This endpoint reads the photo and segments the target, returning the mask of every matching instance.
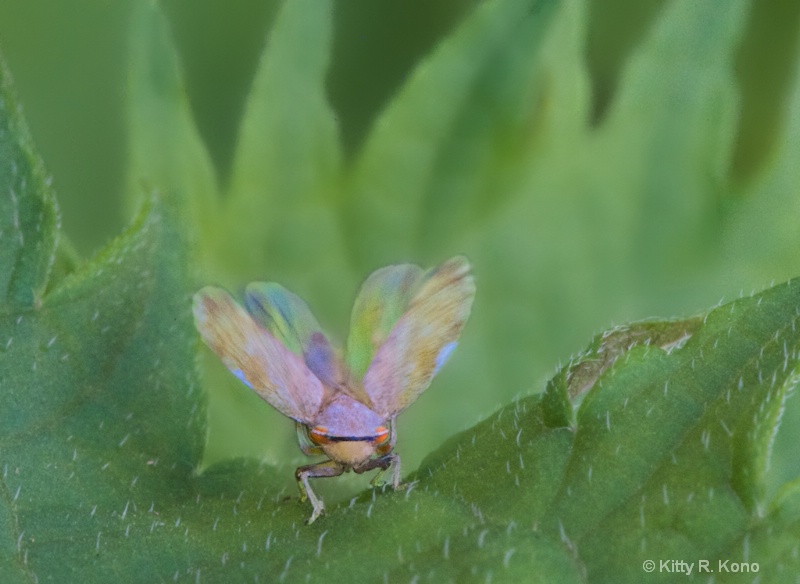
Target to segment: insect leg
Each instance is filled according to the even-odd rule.
[[[319,463],[300,467],[296,469],[295,475],[301,495],[301,501],[310,500],[313,506],[313,511],[311,517],[305,522],[310,525],[325,511],[323,501],[316,496],[309,483],[309,478],[328,477],[340,476],[345,471],[345,466],[333,460],[329,460]]]
[[[385,455],[371,462],[374,464],[368,463],[369,468],[379,468],[381,469],[373,478],[370,483],[374,488],[383,484],[380,480],[385,471],[394,463],[392,470],[392,486],[394,490],[405,487],[400,484],[401,476],[401,463],[400,456],[392,451],[396,443],[397,434],[394,428],[394,417],[388,421],[389,434],[390,438],[385,451]]]
[[[393,489],[397,490],[400,486],[400,471],[401,465],[400,456],[395,453],[391,453],[384,456],[367,461],[364,465],[359,468],[354,468],[354,472],[361,473],[377,468],[380,469],[370,482],[373,487],[381,486],[384,483],[380,480],[386,470],[392,467],[392,477],[391,482]]]

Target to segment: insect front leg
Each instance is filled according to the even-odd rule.
[[[371,469],[380,468],[379,472],[374,476],[370,483],[372,487],[378,487],[383,485],[381,478],[387,469],[392,465],[392,486],[395,491],[404,487],[400,484],[401,476],[401,463],[400,456],[392,451],[396,443],[397,434],[394,430],[394,419],[388,420],[389,437],[389,441],[378,448],[378,452],[384,455],[376,459],[373,459],[367,462],[362,470],[356,470],[356,472],[364,472]]]
[[[384,473],[391,467],[392,473],[391,483],[394,490],[401,488],[400,481],[400,473],[401,465],[400,456],[394,452],[368,461],[362,466],[358,468],[354,468],[354,472],[361,473],[378,468],[379,471],[370,482],[371,486],[378,487],[384,484],[381,480]]]
[[[313,506],[313,511],[311,517],[305,522],[310,525],[325,511],[323,501],[316,496],[309,483],[309,478],[328,477],[333,477],[341,475],[345,471],[345,466],[333,460],[329,460],[315,464],[303,466],[296,469],[295,475],[301,495],[301,501],[310,500]]]

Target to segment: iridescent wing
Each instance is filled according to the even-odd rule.
[[[475,292],[475,286],[468,261],[463,257],[454,257],[425,274],[417,286],[416,291],[407,308],[378,350],[364,377],[363,386],[375,412],[387,419],[391,419],[408,406],[428,387],[432,379],[455,348],[460,333],[469,315]]]
[[[339,358],[305,302],[298,296],[276,283],[262,283],[256,282],[248,285],[245,292],[245,306],[254,319],[265,328],[294,353],[301,356],[311,371],[324,383],[334,388],[341,384],[343,375]]]
[[[255,391],[266,401],[283,414],[305,424],[312,424],[322,405],[324,389],[320,381],[297,354],[291,351],[269,331],[260,325],[224,289],[208,286],[195,293],[193,308],[196,326],[206,344],[219,356],[228,369]]]
[[[351,316],[350,331],[347,342],[346,354],[348,367],[356,380],[362,380],[379,348],[386,340],[397,322],[406,311],[416,291],[423,276],[423,270],[417,266],[409,264],[403,264],[382,268],[372,273],[362,285],[356,298]]]

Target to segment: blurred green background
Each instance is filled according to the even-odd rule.
[[[800,273],[799,185],[791,160],[798,161],[800,0],[761,0],[750,3],[743,24],[731,23],[734,52],[704,60],[706,46],[678,38],[658,39],[662,17],[674,3],[664,0],[612,0],[592,3],[569,2],[548,37],[528,109],[492,110],[516,88],[515,78],[489,66],[459,127],[435,159],[442,172],[427,182],[419,226],[411,245],[372,253],[369,237],[353,236],[346,264],[352,271],[314,283],[294,281],[279,261],[235,274],[227,284],[240,285],[251,279],[277,280],[300,293],[340,340],[346,335],[347,302],[352,301],[357,282],[382,263],[408,261],[432,265],[462,250],[474,259],[479,299],[459,356],[423,398],[400,419],[400,446],[409,471],[440,441],[518,395],[542,390],[546,378],[602,328],[635,319],[686,315]],[[14,76],[29,126],[58,192],[65,231],[83,256],[91,256],[131,219],[126,205],[128,52],[135,0],[3,0],[0,4],[0,46]],[[335,3],[333,40],[325,90],[337,123],[345,165],[358,158],[376,119],[415,73],[415,67],[470,16],[479,2],[462,0],[424,1],[341,0]],[[223,186],[231,175],[239,123],[267,35],[281,3],[249,0],[165,0],[162,5],[171,25],[195,122]],[[209,463],[238,453],[287,462],[293,428],[232,382],[222,389],[211,387]],[[800,467],[791,449],[800,437],[800,400],[793,399],[776,447],[770,488],[798,475]],[[461,168],[481,194],[461,209],[457,180]],[[483,152],[472,152],[467,145],[484,122],[495,135]],[[651,71],[654,55],[677,68]],[[486,160],[495,160],[492,172],[472,172]],[[664,91],[674,91],[669,109],[659,99]],[[686,74],[680,67],[696,58],[700,64]],[[703,107],[693,108],[695,86]],[[681,133],[687,127],[697,132],[688,139]]]
[[[3,0],[0,4],[0,42],[13,74],[36,142],[57,182],[65,229],[83,254],[90,254],[121,229],[127,220],[120,203],[125,162],[124,116],[127,54],[131,6],[138,0],[68,0],[61,2]],[[333,60],[328,81],[329,98],[337,114],[345,150],[351,154],[363,140],[371,122],[419,60],[475,6],[474,0],[444,0],[434,3],[417,0],[393,1],[345,0],[336,3]],[[229,171],[238,121],[266,34],[281,2],[273,0],[166,0],[161,3],[169,16],[182,61],[196,121],[222,177]],[[737,75],[742,101],[740,126],[731,174],[737,180],[750,178],[769,153],[781,129],[781,108],[794,72],[800,4],[797,0],[754,1],[751,18],[737,58]],[[589,4],[585,58],[592,84],[592,122],[600,121],[613,95],[621,68],[665,0],[611,0]]]

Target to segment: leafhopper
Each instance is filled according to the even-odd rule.
[[[314,509],[307,523],[311,523],[324,513],[324,503],[312,490],[308,479],[337,476],[352,470],[357,473],[379,470],[371,482],[375,486],[383,473],[391,468],[391,485],[400,488],[400,457],[394,450],[396,437],[394,419],[419,397],[454,350],[461,331],[469,315],[476,290],[467,258],[457,256],[426,272],[412,264],[387,266],[372,273],[360,288],[351,316],[351,327],[343,357],[330,343],[303,299],[275,283],[250,283],[245,290],[243,307],[225,289],[209,286],[194,294],[194,323],[206,344],[219,356],[229,370],[273,407],[296,422],[300,448],[306,455],[326,455],[326,461],[299,467],[295,474],[302,500],[309,499]]]

